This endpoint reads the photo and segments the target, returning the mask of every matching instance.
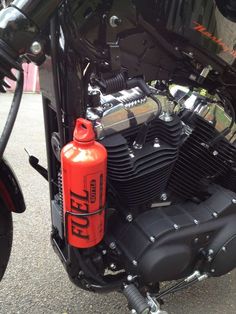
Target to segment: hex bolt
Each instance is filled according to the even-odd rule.
[[[116,266],[114,263],[111,263],[110,266],[111,270],[114,270],[112,271],[116,270],[117,267]]]
[[[126,217],[126,219],[128,222],[132,222],[133,220],[133,216],[130,214],[129,213]]]
[[[218,218],[218,214],[219,213],[215,212],[211,215],[215,218]]]
[[[194,222],[197,226],[199,223],[199,221],[195,219]]]
[[[213,249],[209,249],[208,253],[209,255],[213,255],[214,254],[214,250]]]
[[[150,240],[153,244],[155,241],[155,237],[151,236],[150,239]]]
[[[122,21],[119,17],[115,16],[111,16],[110,21],[110,26],[114,28],[118,27],[122,22]]]
[[[158,138],[155,138],[154,141],[154,148],[160,148],[160,142]]]
[[[168,198],[167,194],[165,193],[163,193],[160,198],[162,201],[166,201]]]
[[[127,277],[127,281],[131,282],[133,280],[133,276],[132,275],[128,275]]]
[[[226,247],[224,245],[222,248],[223,253],[224,252],[226,252]]]
[[[35,55],[37,55],[41,53],[42,51],[42,46],[40,42],[36,41],[34,42],[33,42],[30,48],[31,52]]]
[[[214,259],[210,256],[209,255],[207,259],[208,261],[209,262],[210,262]]]
[[[132,263],[134,266],[137,266],[138,264],[136,260],[133,260]]]
[[[111,250],[112,248],[112,250],[116,249],[116,245],[115,242],[111,242],[109,246]]]
[[[198,243],[199,242],[199,238],[195,238],[194,241],[194,243]]]
[[[179,226],[177,224],[173,224],[175,225],[173,226],[175,230],[179,230]]]

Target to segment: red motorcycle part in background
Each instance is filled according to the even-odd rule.
[[[66,145],[63,149],[61,154],[63,194],[65,226],[66,237],[69,244],[74,247],[79,248],[89,248],[97,245],[103,239],[104,235],[105,212],[104,212],[106,192],[107,158],[107,151],[100,143],[96,142],[92,124],[90,121],[81,118],[76,121],[73,141]]]

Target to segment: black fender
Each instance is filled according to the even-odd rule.
[[[3,201],[6,208],[8,210],[11,212],[21,213],[24,212],[26,208],[24,199],[23,194],[16,176],[13,171],[9,164],[8,164],[6,160],[2,159],[0,162],[0,199]]]

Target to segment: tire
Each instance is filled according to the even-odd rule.
[[[7,267],[11,251],[13,235],[13,229],[12,216],[11,212],[7,211],[2,202],[0,200],[0,282],[2,279],[4,274]]]

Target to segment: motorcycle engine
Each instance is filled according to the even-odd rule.
[[[176,101],[169,100],[169,94],[155,90],[156,96],[162,107],[162,114],[157,118],[157,103],[147,96],[137,87],[129,90],[124,90],[112,95],[104,95],[97,89],[90,89],[91,105],[87,112],[87,118],[93,122],[99,141],[106,147],[108,154],[108,180],[107,207],[113,209],[108,221],[107,241],[113,244],[114,261],[132,275],[137,275],[145,284],[178,279],[188,275],[197,268],[214,276],[225,274],[236,266],[236,260],[234,252],[236,248],[235,226],[236,220],[236,193],[231,189],[226,188],[226,176],[230,173],[232,182],[236,176],[232,171],[236,161],[236,150],[233,131],[225,137],[224,130],[229,126],[231,119],[217,99],[211,100],[196,93],[193,99],[185,96],[180,99],[176,96]]]

